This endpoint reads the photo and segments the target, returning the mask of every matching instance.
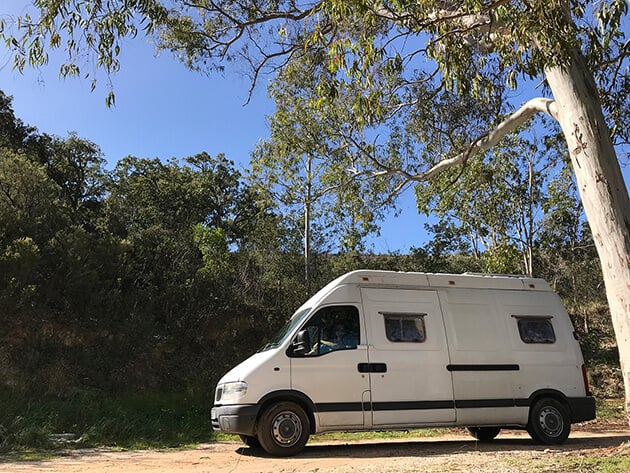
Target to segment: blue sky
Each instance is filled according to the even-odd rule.
[[[139,36],[122,44],[121,71],[112,77],[116,100],[115,107],[108,109],[104,103],[108,92],[107,79],[101,72],[96,90],[91,93],[89,80],[58,78],[59,56],[52,55],[49,65],[39,70],[27,69],[23,75],[11,70],[10,57],[5,49],[0,48],[0,89],[13,97],[13,106],[16,116],[43,132],[64,137],[71,131],[99,145],[111,168],[119,159],[129,155],[140,157],[181,158],[205,151],[211,155],[223,153],[241,169],[247,168],[252,150],[256,143],[267,136],[266,117],[273,112],[273,104],[267,99],[265,84],[261,82],[246,106],[250,81],[235,70],[209,77],[188,70],[168,53],[156,57],[154,47]],[[398,200],[401,212],[398,217],[390,216],[382,225],[381,235],[370,239],[374,252],[406,251],[413,246],[422,246],[427,240],[423,225],[427,220],[416,212],[412,190]],[[20,13],[27,1],[3,5],[0,15]]]
[[[153,47],[139,39],[128,43],[122,53],[122,69],[112,79],[116,100],[116,106],[109,109],[104,105],[108,90],[104,76],[94,92],[90,92],[89,81],[78,79],[63,79],[58,77],[58,66],[52,62],[40,70],[28,70],[22,75],[12,70],[5,55],[1,57],[0,89],[13,97],[13,109],[18,118],[46,133],[63,137],[72,132],[99,145],[110,167],[127,155],[151,158],[182,158],[204,151],[212,155],[223,153],[241,169],[247,168],[254,145],[268,135],[266,119],[273,111],[273,103],[267,99],[264,85],[257,88],[247,106],[248,79],[233,72],[209,77],[188,70],[167,53],[155,57]],[[417,214],[412,193],[401,199],[402,215],[384,222],[382,235],[372,240],[374,252],[387,252],[421,245],[425,241],[422,217]]]
[[[0,46],[0,89],[13,97],[13,108],[17,117],[45,133],[65,137],[72,132],[99,145],[110,167],[128,154],[138,157],[181,158],[205,151],[211,155],[223,153],[241,169],[248,168],[251,152],[257,142],[268,136],[266,119],[273,111],[273,103],[266,97],[266,83],[260,83],[246,106],[250,81],[235,70],[209,76],[189,71],[166,51],[157,57],[154,47],[139,36],[134,40],[125,41],[121,49],[121,70],[111,78],[116,98],[116,106],[109,109],[104,105],[108,90],[107,79],[101,72],[96,90],[90,93],[90,81],[73,78],[63,79],[58,76],[59,65],[63,57],[61,53],[52,54],[48,65],[38,70],[28,69],[22,74],[12,70],[10,57],[5,49]],[[417,213],[412,191],[400,199],[401,214],[397,217],[392,216],[383,223],[381,235],[370,240],[375,252],[405,251],[414,246],[420,246],[426,242],[423,224],[426,219]],[[3,5],[2,12],[18,13],[23,9],[14,4],[9,7]]]

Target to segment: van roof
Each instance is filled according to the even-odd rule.
[[[508,290],[543,291],[552,292],[551,288],[546,280],[517,275],[507,275],[476,273],[453,274],[437,273],[403,272],[376,270],[355,270],[339,277],[332,281],[316,293],[300,307],[298,311],[315,305],[333,289],[338,286],[346,284],[354,284],[365,287],[400,288],[470,288]]]
[[[330,285],[350,284],[386,286],[396,287],[401,286],[424,287],[452,287],[498,289],[547,291],[551,291],[549,284],[543,279],[535,278],[519,275],[491,274],[481,273],[448,274],[440,273],[402,272],[374,270],[357,270],[345,274],[333,281]]]

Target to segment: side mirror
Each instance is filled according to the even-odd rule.
[[[290,351],[292,355],[304,355],[308,353],[311,348],[310,335],[307,330],[301,330],[296,336],[292,343]]]

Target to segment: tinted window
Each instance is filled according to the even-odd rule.
[[[518,318],[518,328],[521,340],[526,343],[554,343],[556,339],[555,333],[550,318],[546,317],[527,317],[523,318]]]
[[[334,351],[351,349],[355,349],[360,342],[359,319],[359,313],[357,308],[353,306],[333,306],[320,309],[307,323],[302,330],[306,330],[309,336],[311,347],[309,351],[303,356],[316,356]]]
[[[424,318],[425,314],[383,314],[385,325],[385,332],[388,340],[392,342],[401,342],[420,343],[426,341],[426,336]]]

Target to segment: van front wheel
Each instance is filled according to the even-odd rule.
[[[563,403],[551,398],[543,398],[538,401],[531,407],[530,411],[529,422],[527,426],[527,430],[532,439],[538,443],[550,445],[555,445],[564,443],[569,436],[571,425],[571,421],[568,409]]]
[[[262,413],[258,427],[258,438],[263,449],[271,455],[280,456],[288,456],[295,455],[303,449],[309,437],[310,431],[310,424],[307,416],[303,409],[297,404],[292,402],[280,402],[272,405]]]
[[[501,429],[498,427],[471,427],[467,429],[472,436],[476,439],[481,442],[488,442],[494,439],[499,433]]]

